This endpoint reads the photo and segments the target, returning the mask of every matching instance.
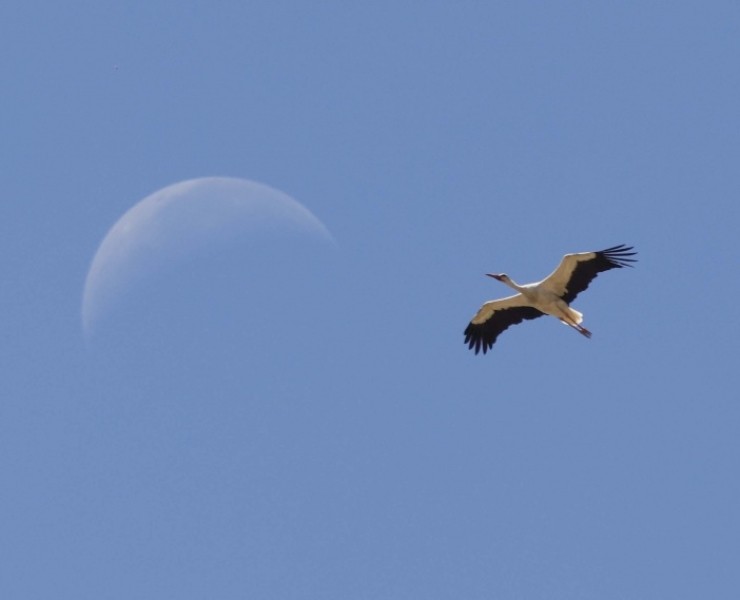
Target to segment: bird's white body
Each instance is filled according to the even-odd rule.
[[[583,320],[583,314],[577,311],[571,307],[554,292],[541,284],[529,284],[521,287],[521,293],[529,302],[534,307],[546,314],[559,318],[564,321],[571,321],[579,325]]]
[[[597,252],[566,254],[556,269],[547,277],[539,282],[523,285],[518,284],[505,274],[487,274],[519,292],[516,295],[484,303],[465,330],[466,342],[477,353],[481,350],[485,353],[493,344],[499,334],[511,325],[546,314],[557,318],[586,337],[591,337],[591,332],[581,325],[583,318],[583,314],[568,305],[581,292],[586,289],[591,281],[601,272],[630,265],[634,262],[632,248],[621,245]]]
[[[534,308],[545,314],[558,318],[565,324],[572,326],[581,332],[587,334],[585,329],[577,327],[583,320],[583,314],[569,306],[564,300],[547,285],[548,280],[536,283],[521,285],[517,284],[507,276],[502,276],[499,280],[520,292],[516,295],[485,303],[481,309],[471,321],[477,324],[486,321],[495,311],[511,306],[520,306],[525,304]]]

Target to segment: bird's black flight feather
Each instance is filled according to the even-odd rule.
[[[524,320],[536,319],[544,314],[536,308],[525,306],[496,310],[489,319],[479,324],[470,322],[464,332],[465,342],[477,354],[481,351],[485,354],[493,345],[500,334],[510,326],[520,323]]]
[[[630,258],[637,253],[630,251],[634,249],[623,244],[594,253],[597,254],[593,259],[577,263],[568,283],[566,293],[561,297],[565,302],[570,304],[580,293],[586,290],[591,282],[602,272],[615,268],[632,267],[636,259]]]

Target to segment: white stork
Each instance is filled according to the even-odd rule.
[[[633,248],[622,244],[601,251],[566,254],[558,266],[547,278],[535,283],[519,285],[506,274],[487,274],[517,291],[516,295],[485,302],[464,331],[465,343],[478,354],[481,350],[485,354],[493,345],[499,335],[510,326],[548,314],[567,324],[589,339],[592,333],[582,326],[583,315],[569,306],[579,293],[587,289],[592,280],[601,272],[616,268],[629,267],[635,262]]]

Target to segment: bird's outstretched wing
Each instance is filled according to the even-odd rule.
[[[485,354],[493,345],[499,335],[510,326],[520,323],[525,320],[533,319],[542,316],[544,313],[529,305],[523,295],[518,294],[503,299],[486,302],[480,309],[468,325],[464,332],[466,345],[477,354],[481,351]]]
[[[600,273],[614,268],[631,267],[636,260],[632,256],[636,255],[632,248],[622,244],[601,251],[569,254],[565,255],[557,268],[545,279],[541,283],[542,288],[550,290],[560,296],[565,302],[570,303],[582,292],[587,289],[592,280]]]

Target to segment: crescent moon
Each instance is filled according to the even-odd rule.
[[[255,181],[226,177],[205,177],[175,183],[148,196],[129,209],[110,229],[98,247],[85,280],[81,311],[83,331],[86,337],[90,336],[98,319],[104,314],[112,301],[125,293],[134,282],[149,275],[168,263],[218,240],[229,239],[245,235],[268,239],[285,236],[307,236],[319,242],[335,245],[334,239],[324,224],[305,207],[285,193]]]

